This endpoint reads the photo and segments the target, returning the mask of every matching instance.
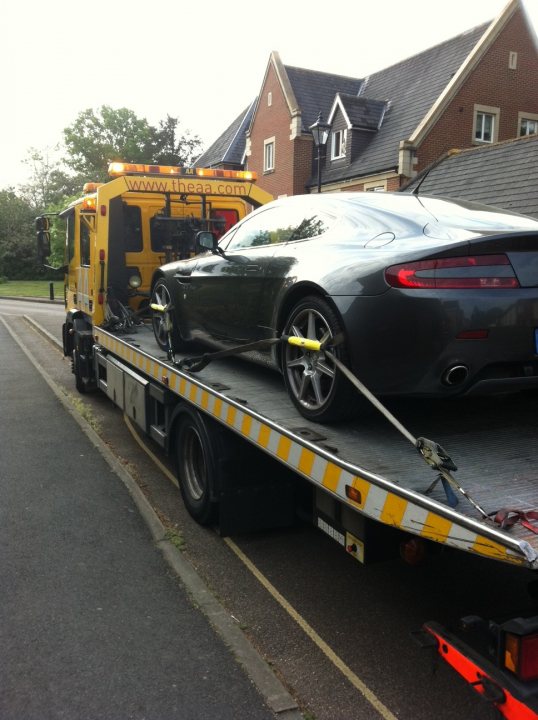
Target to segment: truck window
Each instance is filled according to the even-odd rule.
[[[86,266],[90,266],[90,237],[89,228],[85,222],[81,217],[80,222],[80,251],[81,265]]]
[[[75,232],[74,231],[75,225],[74,216],[74,212],[71,212],[66,219],[66,258],[67,264],[73,259],[74,255]]]
[[[218,239],[222,236],[232,227],[237,223],[239,219],[237,210],[233,209],[220,209],[216,210],[211,210],[210,217],[212,221],[210,228]]]
[[[126,252],[139,252],[143,250],[142,226],[141,215],[141,210],[139,206],[131,205],[124,203],[123,207],[124,217],[124,239]]]
[[[153,252],[164,253],[165,255],[179,259],[190,257],[193,253],[195,249],[195,240],[196,234],[202,227],[200,220],[194,217],[169,217],[162,215],[155,215],[150,221],[151,248]]]

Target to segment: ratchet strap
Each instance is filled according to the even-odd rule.
[[[312,351],[319,352],[322,348],[323,343],[296,336],[292,336],[282,335],[276,338],[263,339],[225,350],[209,353],[205,353],[199,356],[184,358],[174,363],[181,369],[185,369],[191,372],[198,372],[204,368],[213,360],[233,356],[255,350],[264,349],[273,345],[281,343],[286,343]]]
[[[538,526],[531,523],[531,520],[538,520],[538,511],[524,511],[512,508],[507,508],[499,510],[495,513],[492,513],[494,523],[498,524],[503,529],[509,529],[518,522],[527,529],[536,534],[538,534]]]
[[[454,507],[458,504],[458,499],[454,491],[464,496],[484,519],[491,520],[487,512],[480,506],[456,480],[452,474],[457,468],[448,454],[438,443],[423,437],[415,438],[366,387],[342,362],[331,353],[327,352],[337,367],[346,377],[383,415],[419,452],[427,464],[439,473],[435,480],[426,491],[426,495],[430,493],[438,482],[441,481],[449,506]]]
[[[293,335],[282,335],[278,337],[263,339],[224,350],[207,353],[201,355],[175,360],[170,350],[169,354],[175,365],[181,369],[185,369],[191,372],[198,372],[207,366],[212,360],[230,357],[255,350],[264,349],[275,344],[286,343],[313,352],[321,352],[329,342],[333,347],[343,342],[343,336],[340,334],[332,338],[327,338],[324,342]],[[172,305],[162,306],[152,302],[149,307],[156,312],[166,315],[173,309]],[[171,347],[170,337],[171,325],[167,318],[166,330],[169,337],[169,346]]]
[[[333,347],[344,341],[341,334],[323,341],[311,340],[303,337],[283,335],[278,337],[261,340],[224,350],[176,360],[172,351],[170,339],[171,323],[167,321],[167,329],[169,337],[169,357],[177,367],[196,373],[203,369],[213,360],[236,355],[254,350],[265,348],[278,343],[286,343],[315,352],[325,351],[327,355],[341,372],[382,414],[418,451],[428,465],[438,472],[438,476],[425,492],[429,494],[438,482],[442,483],[449,506],[454,508],[458,503],[456,492],[464,496],[484,519],[491,520],[490,516],[467,492],[456,480],[451,473],[458,469],[447,452],[436,442],[423,437],[415,438],[347,367],[331,352],[325,349],[329,344]],[[166,314],[172,309],[172,305],[162,306],[151,303],[151,309]]]

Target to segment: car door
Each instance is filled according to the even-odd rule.
[[[224,236],[220,246],[223,253],[209,254],[199,257],[187,277],[176,275],[176,280],[184,285],[182,304],[190,332],[193,337],[220,342],[247,342],[272,336],[272,308],[261,302],[265,296],[264,287],[269,278],[275,281],[271,268],[276,248],[288,240],[295,227],[289,223],[288,213],[279,206],[259,209]],[[281,276],[276,282],[282,282]]]

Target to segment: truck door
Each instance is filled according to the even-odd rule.
[[[77,304],[80,309],[90,314],[93,308],[93,287],[91,283],[90,270],[90,230],[87,222],[83,216],[79,214],[78,219],[78,238],[75,236],[78,241],[78,251],[80,263],[77,269]]]

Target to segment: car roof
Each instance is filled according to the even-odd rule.
[[[289,204],[304,204],[310,208],[315,208],[338,215],[347,215],[351,218],[355,215],[367,214],[377,216],[381,221],[381,216],[385,216],[385,223],[390,218],[386,216],[400,216],[423,225],[431,223],[448,227],[469,228],[487,228],[491,231],[500,230],[538,231],[538,220],[497,207],[451,198],[394,192],[359,192],[317,193],[291,196],[274,201],[266,207]]]

